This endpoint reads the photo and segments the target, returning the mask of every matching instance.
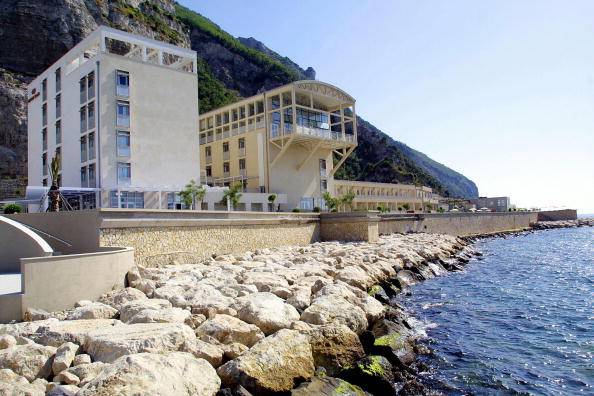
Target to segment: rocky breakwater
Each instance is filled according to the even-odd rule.
[[[109,292],[95,302],[80,300],[72,310],[50,313],[30,309],[25,322],[0,326],[0,394],[152,395],[347,394],[408,394],[425,392],[416,379],[416,333],[407,314],[397,306],[388,304],[391,296],[406,290],[410,284],[459,268],[475,253],[462,239],[444,235],[410,234],[385,236],[377,243],[318,243],[307,246],[260,250],[239,255],[220,255],[196,264],[136,269],[127,274],[129,288]]]
[[[594,219],[588,219],[584,218],[584,219],[569,220],[549,221],[540,221],[534,224],[532,228],[536,230],[548,229],[565,228],[570,228],[588,226],[594,226]]]

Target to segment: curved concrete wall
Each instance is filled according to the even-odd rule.
[[[0,216],[0,273],[18,273],[21,271],[20,258],[52,256],[53,250],[47,242],[36,233],[19,222],[10,219],[4,216]]]

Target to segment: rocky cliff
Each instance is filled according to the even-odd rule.
[[[17,194],[21,196],[26,177],[27,144],[25,87],[28,82],[55,61],[100,24],[143,35],[194,49],[199,55],[199,89],[200,110],[205,111],[296,80],[315,78],[315,70],[310,67],[305,70],[289,59],[271,50],[254,38],[235,38],[206,18],[169,0],[3,0],[0,10],[0,185],[0,199]],[[363,180],[391,182],[414,182],[429,185],[444,193],[469,197],[478,196],[478,190],[472,181],[416,151],[392,139],[362,119],[359,120],[360,145],[339,176]]]

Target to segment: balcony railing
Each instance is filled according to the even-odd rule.
[[[223,172],[223,177],[225,178],[229,178],[230,176],[230,172]]]
[[[212,156],[208,155],[210,156],[205,156],[205,162],[208,164],[212,163]]]
[[[354,135],[348,134],[343,134],[339,132],[334,132],[329,130],[304,126],[300,125],[297,126],[293,132],[292,124],[285,124],[284,131],[281,131],[280,124],[271,124],[270,130],[272,138],[280,137],[281,133],[287,135],[294,133],[300,135],[305,135],[326,140],[330,140],[343,141],[349,143],[355,143],[356,139]]]
[[[229,160],[230,156],[230,152],[228,151],[224,151],[223,154],[223,160]]]
[[[200,137],[200,144],[205,144],[207,139],[205,138],[207,137]]]
[[[239,172],[241,177],[247,177],[247,170],[245,169],[240,169],[240,171]]]
[[[245,147],[243,147],[238,149],[238,154],[240,157],[244,157],[246,154],[246,152]]]

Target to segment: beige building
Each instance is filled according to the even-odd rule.
[[[196,55],[194,51],[101,26],[73,48],[33,81],[28,88],[28,190],[44,192],[51,183],[48,167],[56,154],[61,157],[60,183],[62,192],[72,208],[79,209],[99,207],[166,208],[173,195],[192,179],[199,179],[199,153],[197,136],[198,112]],[[34,203],[29,209],[36,211]]]
[[[322,196],[323,191],[333,191],[334,173],[357,145],[356,130],[355,100],[339,88],[317,81],[298,81],[204,114],[200,115],[200,167],[207,183],[212,186],[227,186],[237,183],[242,183],[246,192],[275,193],[287,194],[287,203],[282,209],[298,208],[312,211],[315,206],[323,207]]]

